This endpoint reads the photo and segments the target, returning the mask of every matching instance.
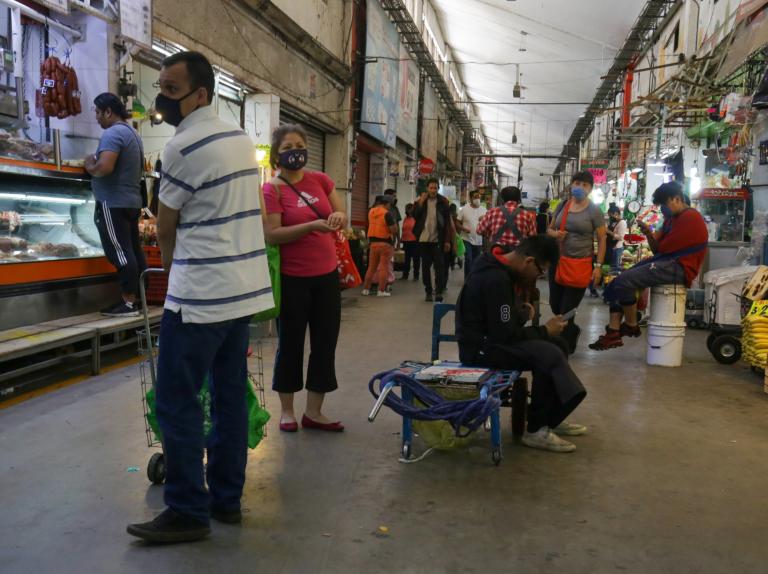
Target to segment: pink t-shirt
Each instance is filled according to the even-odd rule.
[[[318,220],[317,214],[306,204],[308,200],[324,219],[334,211],[328,197],[336,185],[325,173],[305,171],[303,179],[293,185],[302,195],[302,199],[286,184],[281,182],[279,186],[279,195],[271,183],[266,183],[263,188],[266,212],[270,214],[282,213],[282,226],[286,227]],[[280,245],[281,263],[281,270],[284,275],[299,277],[310,277],[326,275],[337,269],[337,262],[334,233],[312,232],[295,241]]]

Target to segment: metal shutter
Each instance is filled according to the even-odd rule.
[[[308,156],[307,169],[314,171],[324,171],[325,141],[325,136],[324,132],[302,122],[281,111],[279,119],[280,125],[292,123],[301,125],[305,130],[307,134],[307,142]]]
[[[355,178],[352,185],[351,206],[351,221],[353,226],[358,227],[366,227],[367,223],[369,184],[369,172],[370,154],[362,151],[358,149],[355,153],[357,158],[355,169]]]

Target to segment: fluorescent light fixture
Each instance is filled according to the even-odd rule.
[[[22,201],[26,201],[44,203],[53,203],[75,205],[82,205],[86,203],[86,199],[80,199],[60,197],[50,196],[43,196],[31,195],[20,193],[8,193],[2,192],[0,195],[0,199],[10,199]]]
[[[697,177],[690,177],[690,191],[691,197],[697,197],[701,190],[701,178]]]

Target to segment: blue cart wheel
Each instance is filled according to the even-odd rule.
[[[409,443],[404,443],[402,447],[402,454],[403,458],[407,460],[410,459],[411,455],[411,444]]]
[[[502,457],[501,449],[497,447],[492,449],[492,458],[494,465],[498,466],[501,463]]]

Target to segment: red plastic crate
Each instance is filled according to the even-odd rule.
[[[168,274],[153,273],[148,275],[148,282],[146,292],[147,303],[153,305],[160,305],[164,304],[168,286]],[[155,246],[143,246],[146,261],[148,268],[161,268],[162,264],[160,248]]]

